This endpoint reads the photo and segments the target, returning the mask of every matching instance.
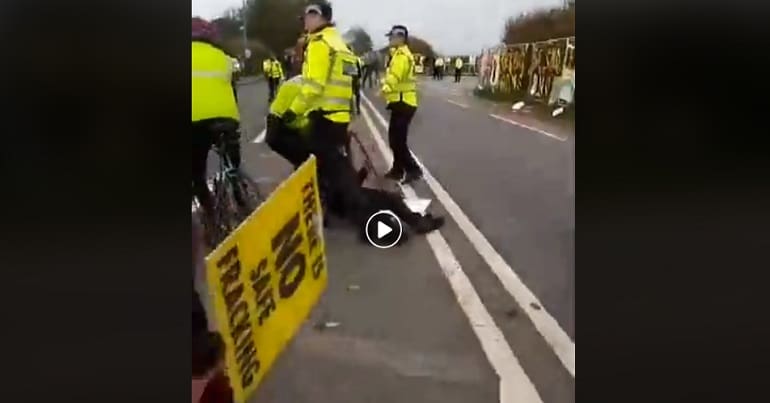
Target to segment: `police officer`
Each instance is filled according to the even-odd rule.
[[[419,179],[423,176],[421,170],[412,156],[407,144],[407,136],[410,123],[417,109],[418,104],[414,68],[415,63],[413,55],[407,45],[408,35],[407,27],[400,25],[395,25],[387,35],[390,39],[390,49],[391,55],[383,82],[382,91],[387,103],[387,107],[390,111],[390,119],[388,133],[390,147],[394,157],[393,165],[385,176],[390,179],[399,180],[403,179],[405,184]]]
[[[239,114],[232,86],[233,63],[230,57],[218,44],[219,37],[215,26],[208,21],[198,18],[192,18],[192,174],[193,192],[201,206],[206,220],[211,219],[213,210],[213,201],[206,182],[206,166],[209,149],[220,140],[218,136],[224,133],[227,139],[227,152],[230,159],[236,167],[240,164],[239,125]],[[237,194],[236,199],[242,204]]]
[[[356,208],[351,209],[337,199],[330,202],[325,212],[332,212],[338,216],[348,220],[358,226],[361,231],[362,240],[365,239],[366,220],[374,213],[383,210],[390,210],[408,225],[409,229],[418,234],[423,234],[440,228],[444,223],[444,217],[428,214],[423,215],[411,212],[399,194],[382,190],[363,187],[362,184],[368,174],[368,170],[363,168],[356,173],[357,185],[355,192],[361,195],[361,204]],[[300,96],[302,83],[301,76],[296,76],[281,85],[274,100],[271,104],[267,122],[266,141],[271,149],[287,159],[296,169],[308,158],[310,151],[308,144],[308,121],[300,117],[288,124],[283,120],[289,105],[295,97]]]
[[[273,85],[276,90],[281,81],[285,79],[284,70],[281,62],[274,55],[271,59],[271,77],[274,81]],[[275,92],[272,97],[275,98]]]
[[[295,98],[283,117],[283,121],[289,124],[298,117],[307,115],[310,121],[309,147],[318,160],[319,177],[323,200],[330,195],[343,198],[347,208],[357,208],[360,201],[355,171],[343,152],[348,139],[347,129],[350,122],[353,108],[353,79],[358,73],[356,64],[358,59],[350,50],[332,22],[332,8],[327,0],[313,0],[305,9],[302,16],[307,34],[307,41],[302,70],[302,84],[299,96]]]
[[[271,60],[268,56],[268,58],[264,59],[262,63],[264,79],[269,80],[270,76],[271,64]]]
[[[274,99],[276,91],[280,83],[281,79],[283,79],[283,69],[279,61],[272,55],[263,62],[263,67],[265,76],[268,83],[269,93],[269,97],[268,101],[270,102]]]
[[[458,56],[455,60],[454,64],[455,70],[455,82],[458,83],[460,82],[462,74],[462,69],[464,65],[464,63],[462,59]]]
[[[306,116],[298,117],[288,124],[284,122],[283,117],[295,98],[300,95],[302,87],[302,77],[298,75],[283,83],[278,90],[275,98],[270,107],[270,112],[267,118],[266,136],[265,140],[271,149],[289,161],[296,169],[307,159],[310,153],[307,139],[309,122]]]

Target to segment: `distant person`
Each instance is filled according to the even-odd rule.
[[[292,77],[301,74],[304,54],[307,45],[305,33],[298,38],[292,51],[291,52],[291,69],[286,72],[287,77]]]
[[[378,61],[377,54],[375,51],[371,51],[364,54],[362,73],[362,87],[375,88],[375,80],[374,78],[377,74],[377,67]]]
[[[434,61],[434,66],[433,70],[434,74],[434,79],[441,80],[443,77],[443,73],[444,63],[443,58],[439,57],[437,57]]]
[[[455,83],[459,83],[461,79],[462,73],[462,69],[464,65],[464,64],[463,60],[459,57],[458,56],[455,60],[454,64],[455,72]]]
[[[264,60],[263,61],[262,65],[263,69],[263,75],[265,79],[269,81],[269,77],[271,66],[271,61],[269,57]]]
[[[237,103],[237,83],[240,77],[242,70],[242,64],[235,58],[231,58],[232,64],[232,69],[233,73],[231,77],[231,85],[233,90],[233,94]]]
[[[380,78],[380,72],[383,67],[383,60],[380,53],[373,51],[371,57],[370,65],[369,84],[369,88],[373,88],[379,84]]]
[[[293,76],[292,71],[292,60],[291,55],[289,52],[285,52],[283,57],[282,60],[282,65],[284,73],[286,77]]]
[[[368,78],[369,74],[369,68],[370,52],[366,52],[360,57],[361,65],[361,81],[360,83],[361,87],[366,88],[366,82]]]
[[[272,55],[267,61],[266,65],[267,69],[266,76],[267,76],[269,91],[269,101],[272,101],[274,99],[276,91],[281,81],[284,77],[283,69],[281,63]]]

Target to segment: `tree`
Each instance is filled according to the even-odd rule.
[[[217,27],[223,39],[228,39],[242,35],[241,31],[242,21],[239,9],[228,9],[223,16],[212,21]]]
[[[348,30],[344,35],[344,37],[351,47],[356,54],[361,55],[373,49],[373,45],[371,37],[369,35],[363,28],[357,26]]]
[[[246,18],[247,22],[247,36],[260,40],[272,52],[279,55],[287,48],[294,45],[304,29],[302,23],[298,18],[302,13],[305,6],[305,0],[249,0],[247,4]]]
[[[507,20],[504,29],[502,37],[502,42],[508,44],[513,44],[542,41],[557,38],[567,37],[575,35],[575,10],[574,5],[565,9],[542,10],[527,14],[522,14],[517,17],[512,17]]]
[[[417,53],[421,54],[426,57],[433,58],[437,55],[431,44],[425,40],[421,38],[416,36],[410,35],[408,43],[410,49],[413,53]]]
[[[278,55],[285,49],[295,44],[303,29],[302,22],[298,19],[305,5],[305,0],[247,0],[245,13],[248,42],[255,40],[263,45],[268,52],[272,52]],[[242,42],[243,9],[229,9],[223,16],[214,20],[218,27],[225,43],[234,43],[239,37]]]

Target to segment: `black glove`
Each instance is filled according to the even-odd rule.
[[[283,114],[282,119],[285,124],[289,124],[295,120],[297,119],[297,117],[296,113],[290,110],[288,110]]]

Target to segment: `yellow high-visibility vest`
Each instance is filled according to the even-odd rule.
[[[415,65],[414,57],[407,45],[401,45],[393,50],[386,72],[382,91],[388,103],[398,102],[402,102],[415,107],[418,105],[416,80],[414,71]]]
[[[334,27],[328,26],[317,32],[309,34],[307,38],[308,42],[302,67],[302,85],[300,95],[296,97],[290,108],[296,115],[301,116],[313,111],[319,111],[323,113],[325,118],[338,123],[349,123],[353,104],[353,94],[352,85],[353,77],[358,76],[357,58],[349,49],[342,37]]]
[[[224,51],[208,43],[192,41],[192,122],[208,119],[217,118],[231,118],[239,121],[239,113],[231,82],[233,66],[231,59]]]
[[[271,63],[270,69],[269,76],[273,78],[279,78],[279,79],[284,77],[284,74],[283,69],[280,62],[276,60],[272,60]]]

